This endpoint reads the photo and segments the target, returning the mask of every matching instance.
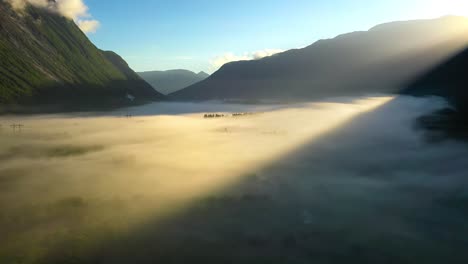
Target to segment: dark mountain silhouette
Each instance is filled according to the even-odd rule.
[[[204,72],[196,73],[186,70],[170,70],[166,71],[156,71],[138,72],[139,75],[156,89],[164,94],[169,94],[180,90],[203,80],[209,77],[209,74]]]
[[[249,99],[307,100],[333,96],[352,95],[368,93],[398,92],[411,79],[434,66],[461,49],[468,41],[468,18],[449,16],[437,19],[389,23],[377,26],[365,32],[357,32],[341,35],[333,39],[321,40],[305,48],[292,50],[259,60],[228,63],[205,80],[170,95],[177,100],[238,99]]]
[[[446,61],[418,78],[408,86],[404,93],[421,96],[428,95],[434,95],[444,97],[456,107],[460,111],[468,113],[468,48]]]
[[[121,57],[112,52],[99,50],[95,47],[73,21],[52,12],[29,5],[23,10],[13,10],[11,6],[4,1],[0,1],[0,105],[47,105],[51,104],[69,107],[107,106],[119,106],[131,103],[128,97],[135,97],[135,102],[164,98],[161,94],[157,92],[134,72]]]
[[[425,128],[434,131],[442,132],[451,137],[460,138],[464,140],[468,139],[468,48],[455,56],[435,67],[412,82],[408,86],[403,92],[405,94],[420,96],[440,96],[448,100],[453,108],[449,108],[421,117],[419,123]]]

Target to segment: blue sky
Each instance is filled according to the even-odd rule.
[[[436,17],[448,14],[468,15],[468,0],[395,0],[381,1],[359,0],[193,0],[140,0],[136,1],[120,0],[84,0],[92,17],[100,22],[100,28],[94,33],[88,33],[91,40],[101,49],[115,51],[124,57],[133,69],[138,71],[151,70],[163,70],[179,68],[212,73],[223,60],[254,58],[254,52],[266,50],[273,52],[306,46],[322,38],[330,38],[342,33],[359,30],[366,30],[377,24],[390,21]]]

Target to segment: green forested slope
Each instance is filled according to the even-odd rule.
[[[0,104],[25,103],[31,104],[40,103],[69,104],[96,103],[123,102],[128,93],[140,99],[157,99],[163,97],[130,69],[126,63],[117,54],[101,51],[95,47],[73,21],[39,8],[28,6],[24,11],[14,11],[7,2],[0,0]]]

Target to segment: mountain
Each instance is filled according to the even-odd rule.
[[[102,51],[95,47],[73,21],[48,10],[44,8],[38,8],[31,5],[26,6],[24,10],[14,10],[7,2],[0,0],[0,105],[34,105],[51,104],[70,107],[103,106],[118,106],[130,103],[129,97],[136,97],[135,102],[164,98],[133,71],[121,57],[111,51]]]
[[[451,16],[436,19],[396,22],[379,25],[367,31],[340,35],[333,39],[321,40],[305,48],[288,51],[258,60],[233,62],[225,65],[205,80],[170,95],[173,99],[180,100],[239,99],[307,100],[333,96],[352,95],[368,93],[380,93],[397,92],[411,79],[439,63],[468,43],[468,18]]]
[[[417,96],[440,96],[448,100],[452,108],[443,109],[421,117],[418,123],[424,128],[431,131],[436,132],[437,140],[446,137],[460,139],[466,141],[468,140],[468,48],[423,74],[410,83],[406,89],[401,93]]]
[[[445,98],[456,107],[458,111],[464,112],[468,115],[468,47],[466,49],[420,76],[413,81],[403,93],[420,96],[431,95],[440,96]]]
[[[169,70],[167,71],[157,71],[139,72],[138,74],[145,80],[149,83],[156,89],[161,92],[165,94],[169,94],[177,91],[208,78],[210,76],[204,72],[196,73],[186,70]]]

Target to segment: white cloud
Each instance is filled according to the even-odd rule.
[[[217,69],[221,67],[225,64],[230,62],[247,60],[251,60],[254,58],[253,57],[246,55],[242,55],[240,56],[236,55],[233,53],[228,52],[220,56],[218,56],[211,60],[210,63],[212,66],[212,67]]]
[[[58,12],[64,16],[70,18],[74,20],[76,20],[82,17],[89,17],[88,11],[88,7],[86,6],[82,0],[56,0],[56,7]]]
[[[83,32],[88,33],[94,33],[100,25],[99,21],[90,18],[91,16],[88,11],[89,9],[83,1],[84,0],[56,0],[55,2],[51,2],[48,0],[8,0],[14,9],[23,9],[28,3],[37,7],[46,8],[51,11],[59,14],[68,18],[73,19]]]
[[[95,33],[100,26],[100,22],[96,20],[77,20],[76,22],[79,27],[83,32],[88,33]]]
[[[263,50],[260,50],[253,53],[253,58],[255,59],[259,59],[270,56],[274,55],[278,53],[284,52],[284,50],[278,49],[267,49]]]
[[[231,62],[237,61],[256,60],[261,59],[265,57],[271,56],[275,54],[283,52],[285,50],[277,49],[266,49],[262,50],[257,51],[244,53],[243,55],[237,55],[231,52],[228,52],[216,57],[211,60],[210,61],[211,67],[212,65],[213,70],[217,70],[225,64]]]

